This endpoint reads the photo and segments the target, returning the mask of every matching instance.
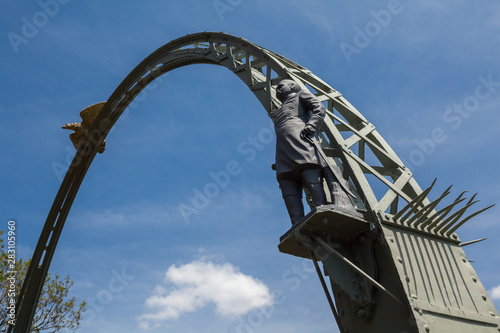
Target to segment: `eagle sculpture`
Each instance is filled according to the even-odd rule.
[[[70,123],[66,124],[61,128],[67,129],[75,131],[69,135],[70,139],[77,150],[81,149],[81,144],[83,139],[87,134],[92,124],[106,102],[101,102],[87,107],[80,112],[80,116],[82,119],[82,123]],[[99,148],[98,153],[104,153],[106,143],[103,141]]]

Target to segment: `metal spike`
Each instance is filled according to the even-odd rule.
[[[404,212],[418,201],[421,201],[421,198],[426,196],[430,191],[434,185],[437,179],[435,179],[429,188],[428,188],[411,201],[405,206],[397,213],[395,214],[393,218],[396,219],[400,218],[401,216]]]
[[[424,191],[414,199],[411,201],[406,205],[398,212],[392,217],[396,220],[400,218],[402,214],[404,214],[406,211],[407,210],[418,201],[419,203],[421,199],[421,198],[426,196],[426,195],[425,191]]]
[[[459,246],[461,247],[469,245],[483,241],[487,239],[488,238],[483,238],[479,239],[471,241],[460,243]]]
[[[456,198],[454,202],[447,206],[441,209],[428,220],[422,223],[421,227],[423,228],[427,226],[428,226],[429,230],[438,224],[454,207],[455,206],[465,200],[467,198],[460,198],[468,191],[464,191]]]
[[[448,230],[449,229],[456,223],[469,207],[478,202],[480,201],[478,200],[472,202],[470,201],[463,207],[453,214],[440,224],[439,228],[435,228],[435,232],[439,232],[442,233]]]
[[[445,234],[448,236],[449,236],[453,233],[461,226],[470,219],[475,216],[485,211],[494,206],[496,205],[494,204],[492,205],[491,205],[470,215],[458,223],[451,229]]]
[[[435,231],[438,232],[442,229],[444,231],[448,229],[460,219],[461,217],[470,206],[478,202],[480,200],[474,201],[472,201],[476,198],[477,193],[472,196],[464,207],[460,209],[445,220],[444,220],[440,223],[439,227],[436,227]]]
[[[417,212],[410,218],[407,220],[407,224],[410,225],[418,218],[419,218],[423,215],[427,217],[428,213],[432,212],[432,209],[431,204],[429,204],[421,209]]]
[[[463,191],[457,198],[454,202],[454,203],[446,207],[444,208],[446,209],[442,209],[443,213],[440,217],[441,221],[443,219],[449,214],[456,204],[460,203],[468,198],[462,198],[463,195],[469,191]]]
[[[401,218],[401,221],[405,221],[411,214],[419,208],[419,206],[426,197],[433,187],[437,179],[435,179],[431,185],[414,199],[411,201],[402,209],[396,214],[394,215],[394,219],[396,220],[400,218],[409,208],[413,206],[405,216]]]
[[[463,198],[445,207],[432,216],[432,218],[422,224],[422,228],[427,226],[428,230],[430,230],[435,227],[439,228],[443,226],[444,224],[442,218],[443,218],[457,205],[467,199],[468,198]]]
[[[433,212],[436,206],[440,203],[443,198],[447,196],[450,192],[449,191],[453,185],[452,185],[444,191],[441,195],[440,197],[439,197],[428,205],[422,210],[418,213],[423,212],[420,214],[416,214],[411,218],[415,221],[408,221],[408,224],[414,223],[414,227],[425,221],[429,215]],[[416,215],[420,215],[420,217],[418,216]]]
[[[471,204],[472,206],[473,202],[473,201],[477,195],[477,193],[473,195],[467,204],[467,205]],[[460,219],[465,212],[466,211],[462,212],[462,214],[459,214],[455,219],[457,222]],[[478,200],[473,203],[480,201]]]

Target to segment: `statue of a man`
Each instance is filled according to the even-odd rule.
[[[314,137],[326,114],[325,108],[318,98],[306,89],[302,89],[294,80],[284,79],[276,86],[276,96],[283,103],[278,111],[274,121],[277,141],[276,146],[276,162],[275,167],[278,181],[292,224],[298,223],[304,216],[304,209],[302,201],[302,188],[306,187],[310,193],[315,207],[328,204],[323,187],[323,178],[326,179],[331,195],[333,204],[349,209],[354,208],[347,194],[338,183],[345,180],[336,177],[325,161],[321,157],[313,142],[318,137]]]
[[[315,206],[320,206],[328,203],[323,188],[323,181],[322,170],[326,165],[320,157],[313,144],[304,137],[314,135],[325,117],[326,111],[324,106],[313,94],[306,90],[301,90],[300,86],[290,79],[283,79],[276,88],[276,96],[283,104],[278,111],[274,123],[277,141],[276,146],[276,170],[277,178],[292,224],[297,223],[304,215],[304,209],[302,201],[302,186],[307,187],[311,195]]]

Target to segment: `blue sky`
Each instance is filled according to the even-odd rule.
[[[201,31],[221,31],[242,37],[285,56],[307,68],[342,93],[373,124],[412,171],[422,188],[438,178],[435,195],[453,183],[452,196],[466,190],[478,194],[482,207],[500,202],[498,161],[500,86],[500,3],[486,0],[479,6],[467,1],[310,1],[251,1],[247,0],[193,1],[41,1],[2,1],[0,27],[3,37],[0,51],[2,87],[0,94],[1,218],[5,230],[9,218],[17,220],[19,256],[30,257],[61,181],[75,151],[62,124],[80,121],[78,114],[84,107],[105,100],[136,65],[157,48],[178,37]],[[290,226],[273,171],[274,139],[265,140],[255,155],[240,154],[238,146],[271,129],[270,120],[253,94],[227,69],[206,65],[196,65],[175,70],[157,80],[132,104],[108,136],[106,152],[96,157],[81,187],[67,221],[50,270],[73,278],[72,294],[90,302],[80,332],[316,332],[333,332],[336,327],[311,263],[278,252],[278,239]],[[459,236],[465,241],[488,236],[488,241],[464,248],[484,285],[500,306],[500,276],[498,247],[500,227],[497,219],[500,207],[496,206],[459,229]],[[236,161],[238,170],[195,215],[183,219],[178,206],[191,204],[197,193]],[[196,280],[201,276],[204,281],[213,281],[214,277],[233,282],[234,290],[215,283],[204,287]],[[249,305],[245,289],[256,303]]]

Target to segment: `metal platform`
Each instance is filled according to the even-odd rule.
[[[307,247],[301,245],[302,241],[300,235],[305,236],[316,236],[329,241],[331,243],[345,244],[349,243],[358,236],[366,231],[370,230],[370,223],[365,220],[364,215],[353,210],[343,209],[334,205],[327,205],[315,208],[299,222],[292,226],[284,235],[280,237],[280,243],[278,246],[280,252],[304,258],[311,259],[310,253]]]

